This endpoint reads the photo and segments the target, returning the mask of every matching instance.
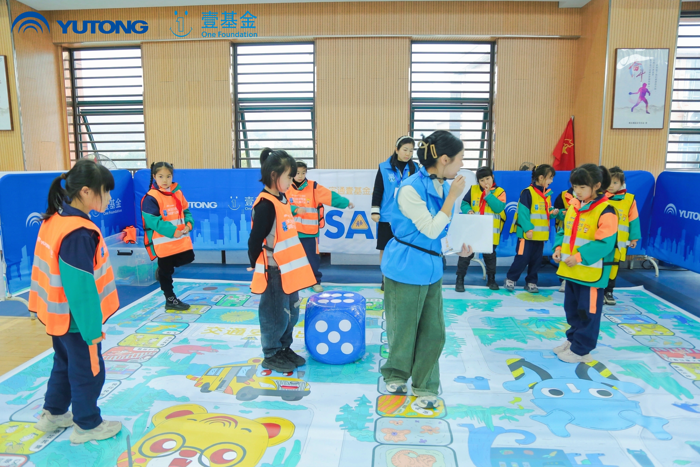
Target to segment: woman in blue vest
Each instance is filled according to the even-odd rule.
[[[417,171],[418,167],[412,160],[415,141],[409,136],[402,136],[396,140],[395,150],[391,157],[380,164],[377,173],[373,190],[371,216],[372,220],[377,223],[377,248],[380,252],[380,263],[386,245],[393,236],[390,222],[396,194],[401,182]],[[382,290],[384,290],[384,284],[382,280]]]
[[[422,168],[400,185],[391,216],[391,226],[395,236],[387,244],[381,265],[385,280],[385,307],[390,354],[381,371],[388,392],[394,394],[407,394],[407,379],[412,378],[412,392],[421,408],[434,409],[438,407],[439,369],[438,361],[445,342],[445,327],[443,313],[442,282],[443,273],[442,240],[446,235],[455,204],[465,187],[465,178],[457,175],[462,166],[464,147],[462,141],[447,131],[436,131],[423,140],[417,152]],[[469,256],[472,252],[471,247],[463,246],[460,256]],[[451,185],[444,182],[449,179],[454,179]]]

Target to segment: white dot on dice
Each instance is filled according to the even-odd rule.
[[[340,338],[340,334],[338,332],[334,331],[333,331],[328,334],[328,339],[331,343],[335,343],[339,342]]]
[[[352,344],[348,343],[345,343],[341,345],[341,350],[344,354],[348,355],[353,352],[354,349]]]
[[[319,354],[324,355],[328,352],[328,348],[327,344],[323,343],[321,343],[317,345],[316,349]],[[341,350],[343,350],[341,346]]]
[[[315,327],[317,331],[322,333],[326,331],[328,329],[328,325],[325,321],[321,320],[315,324]]]
[[[330,296],[335,297],[339,297],[342,295],[338,293],[335,293]]]
[[[352,297],[355,295],[352,293],[347,293],[343,295],[346,297]]]
[[[341,331],[346,332],[350,330],[352,326],[349,320],[341,320],[339,324],[339,327]]]
[[[325,299],[321,299],[320,298],[319,303],[325,304],[329,303],[329,300]]]
[[[341,303],[341,300],[339,299],[335,299],[331,300],[331,303]]]
[[[344,299],[343,302],[346,303],[354,303],[354,300],[352,299]]]

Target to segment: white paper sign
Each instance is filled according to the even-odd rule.
[[[471,246],[474,252],[479,253],[493,253],[493,216],[489,215],[465,214],[458,214],[453,217],[449,228],[444,247],[445,253],[449,253],[456,254],[460,252],[463,244]]]

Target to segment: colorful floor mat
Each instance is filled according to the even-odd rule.
[[[161,294],[154,293],[120,311],[104,326],[108,336],[103,348],[108,378],[99,401],[104,418],[121,420],[125,427],[115,439],[72,446],[68,438],[71,429],[45,433],[34,430],[53,359],[49,351],[0,379],[0,466],[237,467],[261,466],[268,467],[406,467],[681,466],[700,466],[700,404],[700,321],[641,288],[617,290],[618,306],[605,307],[594,363],[574,365],[560,362],[550,350],[564,339],[563,294],[545,289],[538,295],[470,288],[463,295],[444,288],[447,337],[441,361],[441,401],[437,410],[423,410],[414,403],[414,397],[388,395],[377,371],[389,352],[384,328],[382,292],[369,286],[325,286],[328,291],[361,293],[366,299],[366,355],[355,363],[338,366],[321,364],[312,359],[294,372],[282,374],[263,369],[257,313],[258,299],[243,282],[176,281],[176,295],[193,305],[186,313],[165,312]],[[293,347],[304,356],[304,310],[310,293],[305,292]],[[342,332],[328,332],[329,345],[343,345]]]

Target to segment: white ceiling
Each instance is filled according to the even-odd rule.
[[[345,1],[347,0],[119,0],[118,7],[123,8],[164,7],[173,7],[203,5],[253,4],[266,3],[301,3],[324,2]],[[72,10],[95,9],[108,9],[115,8],[115,0],[21,0],[21,2],[37,10]],[[561,8],[580,8],[591,0],[539,0],[537,1],[558,2]],[[533,1],[531,0],[451,0],[455,1]],[[399,1],[397,0],[365,0],[369,1]],[[422,1],[420,0],[407,0],[411,1]]]

